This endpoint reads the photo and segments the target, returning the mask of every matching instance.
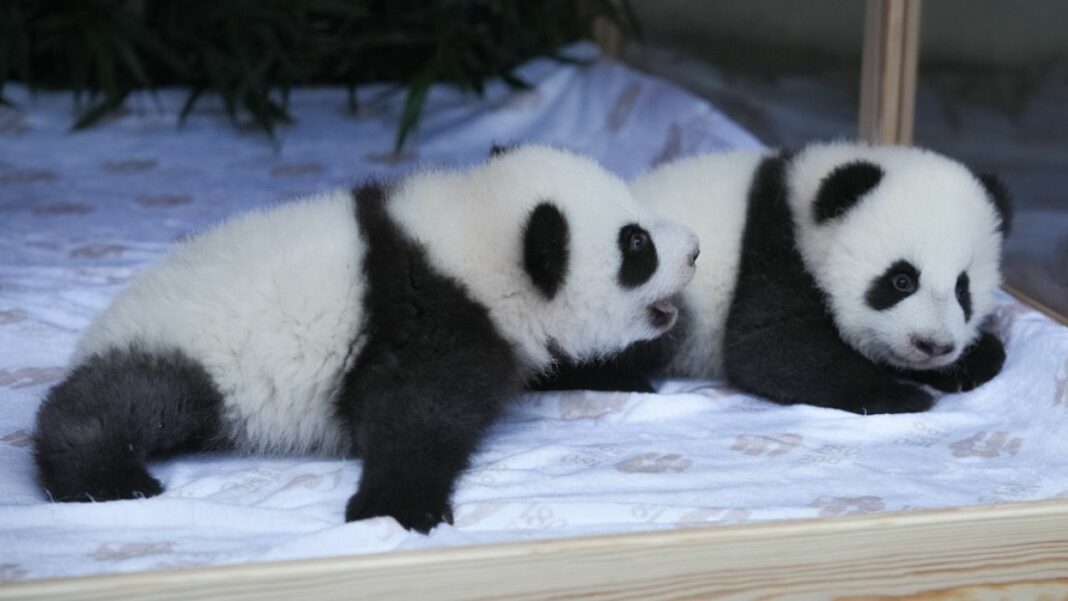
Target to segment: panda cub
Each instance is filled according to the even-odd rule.
[[[935,400],[919,383],[945,391],[970,390],[997,375],[1005,359],[1001,341],[979,328],[993,309],[995,292],[1000,283],[1000,249],[1011,220],[1006,189],[992,176],[979,177],[955,161],[926,150],[839,142],[812,144],[794,153],[729,152],[687,158],[654,170],[631,184],[635,196],[662,214],[694,227],[705,244],[701,270],[683,295],[681,324],[660,340],[638,344],[613,360],[562,366],[556,375],[540,382],[540,387],[650,390],[647,377],[654,374],[698,378],[724,377],[735,387],[785,404],[804,403],[862,413],[920,412],[929,409]]]
[[[390,187],[371,184],[244,215],[181,244],[160,263],[140,273],[88,329],[77,348],[69,375],[49,392],[37,416],[34,451],[42,485],[56,501],[97,501],[154,496],[163,490],[145,468],[148,460],[189,450],[227,448],[245,452],[354,453],[364,460],[361,481],[345,512],[346,521],[390,515],[407,528],[425,532],[451,516],[450,495],[487,427],[533,374],[545,371],[557,357],[579,361],[618,351],[634,341],[656,338],[674,325],[678,311],[672,300],[694,276],[697,238],[689,229],[663,220],[633,200],[625,184],[589,160],[561,150],[532,146],[506,152],[467,172],[419,172]]]

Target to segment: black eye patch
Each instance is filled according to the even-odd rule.
[[[965,321],[970,321],[972,313],[972,305],[970,291],[970,281],[967,272],[962,272],[959,276],[956,283],[955,290],[956,296],[963,310]]]
[[[647,231],[635,224],[629,224],[620,229],[618,243],[622,259],[618,277],[619,284],[626,288],[634,288],[641,285],[650,279],[657,269],[658,259],[654,243]]]
[[[879,311],[889,309],[915,292],[919,288],[920,272],[910,262],[903,260],[899,260],[894,263],[881,275],[873,279],[865,295],[865,300],[870,307]]]

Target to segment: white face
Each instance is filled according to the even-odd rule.
[[[907,369],[933,369],[952,364],[975,339],[980,325],[993,308],[995,291],[1000,284],[1000,250],[1002,238],[997,213],[981,184],[963,166],[922,156],[922,160],[883,163],[883,180],[841,217],[816,226],[808,235],[810,251],[817,247],[820,260],[817,278],[829,298],[833,315],[843,339],[871,360]]]
[[[528,171],[540,153],[556,152],[542,169],[544,189],[535,194],[541,200],[534,210],[554,214],[559,228],[566,229],[566,260],[542,271],[537,264],[559,260],[551,243],[541,256],[538,250],[548,236],[529,220],[524,233],[534,239],[523,243],[535,249],[533,280],[547,288],[537,292],[541,325],[552,349],[575,359],[586,359],[617,352],[629,344],[659,336],[674,326],[678,313],[675,299],[694,276],[698,247],[697,236],[687,228],[665,220],[636,202],[624,183],[587,159],[538,147],[517,149],[496,159],[502,162],[513,161]]]
[[[571,265],[565,282],[558,295],[549,302],[548,313],[549,334],[556,349],[575,359],[586,359],[613,353],[636,341],[652,339],[663,334],[673,327],[678,315],[678,297],[695,273],[698,244],[696,235],[686,228],[648,214],[641,215],[626,211],[621,214],[599,213],[597,220],[581,225],[570,219],[573,229]]]

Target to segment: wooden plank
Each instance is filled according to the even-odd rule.
[[[1009,284],[1004,284],[1001,288],[1017,300],[1043,314],[1055,321],[1061,324],[1068,326],[1068,315],[1064,315],[1023,291]]]
[[[194,569],[21,583],[0,587],[0,599],[152,600],[291,601],[295,599],[558,599],[584,596],[623,600],[798,598],[823,599],[899,598],[919,595],[965,599],[1028,597],[1068,598],[1068,500],[1051,501],[656,532],[649,533],[477,546],[312,560]]]
[[[610,19],[603,17],[596,17],[592,26],[592,36],[595,42],[601,47],[602,51],[606,56],[618,59],[621,57],[624,38],[623,33],[619,26]]]
[[[867,0],[859,115],[859,136],[869,142],[887,144],[911,144],[913,134],[914,112],[921,4],[919,0]]]

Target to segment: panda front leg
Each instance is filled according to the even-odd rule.
[[[829,322],[784,319],[774,324],[761,327],[733,327],[729,323],[724,349],[724,365],[728,381],[742,390],[760,395],[783,404],[805,404],[838,409],[861,414],[906,413],[927,411],[934,404],[934,398],[920,387],[909,383],[899,382],[889,370],[868,360],[842,341]]]
[[[442,521],[452,523],[451,497],[456,481],[466,468],[485,432],[497,416],[503,401],[519,392],[519,384],[508,383],[515,377],[491,377],[466,374],[431,375],[409,372],[407,376],[364,378],[356,393],[358,415],[353,427],[356,446],[363,460],[363,470],[357,492],[349,501],[346,510],[346,522],[381,516],[392,516],[405,528],[426,533]]]
[[[992,333],[984,332],[973,344],[966,349],[955,363],[940,370],[902,370],[901,375],[906,378],[929,385],[939,390],[947,392],[964,392],[972,390],[991,380],[1000,373],[1006,358],[1003,343]]]

